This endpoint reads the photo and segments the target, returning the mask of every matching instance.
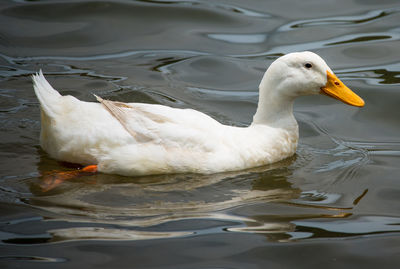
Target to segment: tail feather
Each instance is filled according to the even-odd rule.
[[[41,70],[40,69],[39,74],[32,75],[33,85],[35,93],[40,103],[42,108],[47,115],[51,117],[53,117],[56,112],[58,106],[58,102],[61,96],[48,82],[45,78]]]

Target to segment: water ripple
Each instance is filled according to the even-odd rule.
[[[6,261],[20,261],[39,262],[65,262],[68,261],[64,258],[54,258],[50,257],[32,256],[18,256],[12,255],[14,256],[8,255],[10,256],[0,256],[0,262],[1,260]]]
[[[339,220],[333,220],[329,222],[309,221],[294,221],[293,223],[297,226],[312,228],[317,229],[321,231],[325,231],[325,237],[327,237],[327,231],[333,234],[332,236],[336,237],[335,233],[339,233],[345,236],[349,236],[371,234],[379,233],[396,232],[400,232],[400,218],[395,217],[379,216],[361,216],[356,218],[351,221],[338,219]],[[321,237],[321,235],[316,234],[312,237]]]
[[[195,0],[189,1],[191,0],[139,0],[135,0],[138,2],[142,2],[160,4],[169,4],[167,5],[174,4],[184,5],[199,6],[205,6],[212,9],[219,9],[228,11],[244,15],[250,17],[268,18],[272,16],[271,15],[257,11],[252,10],[247,8],[240,7],[236,5],[210,2],[206,2]]]
[[[160,232],[142,231],[138,231],[126,229],[105,228],[99,227],[73,227],[75,228],[58,229],[50,230],[49,232],[53,237],[52,242],[62,241],[77,240],[116,240],[121,241],[130,240],[128,241],[137,240],[143,240],[156,239],[187,236],[194,234],[191,232],[187,232],[183,231],[177,232]]]
[[[227,96],[231,100],[237,100],[248,101],[250,97],[256,101],[258,97],[258,92],[252,91],[235,91],[210,89],[195,87],[187,87],[187,89],[198,97],[205,96],[209,99],[216,100],[226,100]]]
[[[400,63],[389,63],[382,65],[373,65],[366,67],[353,67],[349,69],[341,69],[336,72],[338,74],[342,74],[342,77],[354,80],[362,80],[366,81],[369,85],[390,84],[400,84]]]
[[[240,44],[256,44],[265,42],[267,38],[267,34],[257,33],[259,34],[207,34],[208,37],[212,39],[224,41],[229,43]]]
[[[0,57],[1,57],[10,63],[22,65],[30,62],[34,62],[46,60],[79,61],[92,61],[113,59],[122,58],[128,57],[141,54],[148,55],[152,55],[168,53],[170,54],[194,56],[207,55],[211,55],[208,53],[199,51],[189,50],[170,50],[166,49],[164,50],[137,50],[121,52],[106,54],[108,53],[98,55],[80,56],[41,56],[19,57],[13,57],[0,53]]]
[[[297,28],[312,27],[316,26],[335,25],[342,25],[344,26],[358,24],[364,24],[375,21],[382,18],[399,12],[400,9],[396,8],[391,9],[383,10],[373,10],[363,14],[350,16],[339,16],[323,18],[319,18],[306,20],[300,20],[289,23],[282,26],[277,29],[278,32],[282,32],[295,30]]]
[[[274,47],[266,51],[256,53],[246,54],[234,54],[229,56],[239,58],[254,58],[275,56],[280,56],[280,55],[298,51],[303,51],[320,49],[326,47],[333,47],[351,44],[362,43],[376,43],[381,42],[396,41],[400,40],[400,34],[397,28],[383,32],[360,33],[344,35],[328,39],[317,41],[308,42],[284,45],[284,44]]]

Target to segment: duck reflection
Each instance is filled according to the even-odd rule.
[[[299,196],[300,189],[292,188],[290,183],[286,180],[292,173],[292,165],[297,158],[293,157],[278,163],[267,166],[244,171],[204,175],[190,174],[135,177],[126,177],[113,175],[99,174],[92,176],[85,176],[67,181],[46,193],[40,188],[43,178],[31,183],[31,192],[35,195],[30,200],[31,204],[38,206],[52,204],[57,206],[52,208],[62,211],[66,209],[84,208],[88,211],[84,214],[95,216],[100,212],[110,216],[125,216],[129,218],[170,214],[176,214],[182,216],[186,214],[201,213],[207,213],[257,201],[287,201]],[[38,167],[40,174],[46,174],[50,171],[63,169],[67,171],[76,168],[58,163],[47,158],[45,154],[40,154],[41,158]]]
[[[86,239],[109,240],[142,240],[154,238],[165,238],[185,236],[201,232],[202,228],[197,225],[193,226],[193,221],[212,222],[219,231],[256,233],[265,235],[268,240],[278,242],[313,237],[314,233],[302,224],[297,226],[296,222],[312,219],[346,218],[351,216],[350,208],[335,208],[324,204],[333,194],[304,192],[292,184],[294,172],[304,162],[295,156],[284,161],[268,166],[244,171],[206,175],[196,175],[192,174],[137,177],[126,177],[102,174],[91,176],[85,176],[65,182],[52,190],[44,193],[40,186],[40,180],[32,181],[30,186],[33,196],[25,202],[52,214],[47,214],[47,218],[77,223],[74,227],[52,229],[49,233],[53,235],[53,241]],[[40,152],[41,159],[37,166],[41,173],[62,168],[66,170],[71,169],[47,158],[45,153]],[[172,226],[166,231],[162,229],[163,225]],[[362,197],[358,197],[354,200],[359,202]],[[82,228],[79,223],[85,223]]]

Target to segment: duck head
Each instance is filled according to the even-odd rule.
[[[281,57],[271,64],[264,77],[259,88],[263,87],[262,83],[267,81],[264,79],[268,76],[270,81],[273,80],[273,83],[280,94],[292,97],[317,94],[324,94],[337,99],[349,105],[360,107],[364,106],[364,101],[347,87],[333,72],[322,58],[316,54],[308,51],[291,53]]]
[[[288,54],[279,58],[272,63],[265,73],[259,87],[260,92],[258,108],[253,122],[268,123],[276,121],[285,116],[292,117],[292,110],[293,100],[299,96],[321,94],[327,95],[350,105],[360,107],[364,106],[364,101],[347,87],[333,72],[321,57],[314,53],[306,51],[304,52],[297,52]]]

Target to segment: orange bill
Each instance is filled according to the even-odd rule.
[[[352,91],[342,82],[337,78],[337,76],[327,71],[327,82],[325,86],[321,88],[321,93],[325,94],[341,101],[350,105],[360,107],[364,106],[365,103],[364,100],[357,95]]]

